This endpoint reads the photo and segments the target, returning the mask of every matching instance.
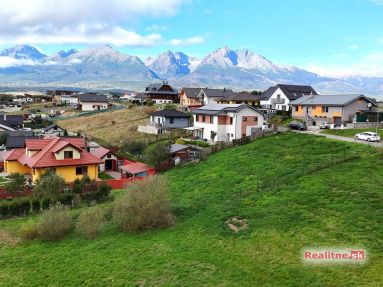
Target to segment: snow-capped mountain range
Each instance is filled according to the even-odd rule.
[[[66,51],[60,51],[51,55],[45,55],[36,48],[27,44],[0,51],[0,85],[8,85],[12,83],[20,85],[26,84],[31,85],[93,85],[102,83],[105,87],[118,88],[134,82],[136,86],[142,88],[150,82],[154,82],[165,79],[177,87],[192,86],[229,87],[233,89],[264,89],[277,83],[304,84],[312,85],[322,93],[329,92],[338,93],[359,92],[368,95],[376,95],[383,94],[383,77],[353,77],[338,79],[320,76],[316,74],[294,66],[279,66],[262,56],[247,49],[233,50],[226,46],[219,48],[201,59],[194,58],[181,52],[166,51],[154,58],[148,58],[142,61],[139,57],[122,53],[107,45],[88,48],[80,51],[73,49]]]

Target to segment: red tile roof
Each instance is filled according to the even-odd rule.
[[[77,146],[81,153],[80,159],[69,159],[57,160],[55,157],[55,152],[59,151],[64,147],[68,145],[76,146],[66,139],[60,138],[56,138],[35,140],[29,144],[33,147],[42,149],[30,157],[26,153],[22,148],[13,150],[7,157],[6,160],[17,160],[20,164],[29,166],[31,168],[54,167],[75,165],[98,164],[104,162],[82,149]]]
[[[130,173],[133,174],[141,173],[142,172],[152,170],[153,168],[143,163],[139,162],[135,162],[133,163],[132,163],[125,165],[122,166],[121,169]]]
[[[98,147],[100,148],[93,149],[91,150],[91,154],[100,159],[101,159],[110,152],[110,150],[103,147]]]

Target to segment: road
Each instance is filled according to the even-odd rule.
[[[369,145],[376,147],[383,147],[383,142],[369,142],[360,140],[356,140],[353,138],[340,136],[336,135],[321,133],[320,130],[316,130],[314,131],[305,131],[300,133],[302,133],[311,134],[319,136],[322,136],[327,138],[332,139],[349,142],[362,144]]]

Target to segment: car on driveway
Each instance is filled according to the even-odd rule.
[[[290,129],[294,130],[298,130],[302,131],[303,130],[307,130],[307,127],[305,123],[300,122],[296,121],[293,121],[289,123],[289,125]]]
[[[321,122],[319,126],[320,129],[329,129],[330,128],[332,123],[326,122]]]
[[[360,140],[362,140],[374,142],[378,142],[380,141],[380,137],[377,133],[371,132],[362,132],[364,133],[359,133],[355,135],[355,139]]]

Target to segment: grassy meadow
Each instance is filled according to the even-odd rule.
[[[260,139],[250,144],[223,150],[212,155],[204,162],[176,168],[164,174],[169,180],[169,190],[177,222],[172,228],[125,235],[113,222],[109,222],[96,240],[88,240],[74,231],[61,242],[44,242],[38,241],[24,242],[16,246],[0,246],[0,286],[7,286],[343,286],[380,286],[383,281],[383,214],[382,210],[383,194],[383,153],[373,152],[363,145],[335,141],[320,137],[293,133],[286,133]],[[302,264],[301,253],[303,248],[322,246],[340,248],[363,246],[368,252],[367,264],[357,266],[347,265],[315,266]],[[281,174],[342,156],[345,150],[350,153],[359,153],[360,158],[341,163],[295,178],[293,184],[281,184],[271,189],[256,191],[257,179]],[[225,221],[235,216],[248,221],[248,228],[235,234],[226,226]],[[37,219],[39,214],[28,218],[11,219],[0,221],[0,228],[16,231],[23,222]],[[81,209],[72,210],[74,216],[78,215]],[[108,210],[110,203],[103,203],[103,207]]]
[[[130,108],[114,111],[97,113],[86,116],[76,117],[57,121],[57,124],[71,132],[76,132],[85,133],[89,136],[98,138],[110,144],[119,146],[124,141],[131,140],[154,141],[156,136],[137,132],[138,125],[144,125],[148,123],[149,119],[149,113],[153,112],[156,108],[152,107],[140,106],[135,106]]]

